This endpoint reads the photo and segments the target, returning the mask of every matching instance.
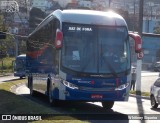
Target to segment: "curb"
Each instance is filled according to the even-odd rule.
[[[19,83],[15,85],[11,86],[10,91],[16,94],[16,87],[18,87],[22,85],[27,84],[22,82],[20,83]]]
[[[11,76],[15,74],[13,73],[7,73],[5,74],[0,74],[0,78],[1,77]]]
[[[146,77],[155,76],[159,77],[159,75],[155,75],[157,74],[153,75],[141,75],[141,77]]]

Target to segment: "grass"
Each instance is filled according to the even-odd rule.
[[[41,105],[37,104],[33,104],[35,103],[21,96],[19,96],[15,94],[10,92],[11,85],[12,86],[17,85],[17,83],[20,83],[25,81],[23,80],[16,80],[18,81],[14,81],[1,84],[0,89],[0,95],[1,99],[4,99],[0,101],[0,114],[4,113],[9,114],[36,114],[41,113],[39,114],[44,113],[48,114],[55,113],[52,110],[45,108]]]
[[[131,94],[139,95],[144,96],[145,96],[149,97],[150,95],[150,93],[148,92],[139,92],[131,90],[130,93]]]
[[[2,59],[0,59],[0,74],[5,74],[11,72],[13,72],[13,61],[16,59],[13,57],[6,57]]]
[[[0,106],[0,114],[19,114],[21,115],[33,114],[33,116],[37,114],[48,114],[47,117],[49,114],[49,119],[51,118],[52,120],[43,119],[42,121],[32,121],[38,123],[49,122],[47,123],[53,122],[60,123],[64,122],[77,123],[81,123],[82,121],[76,119],[76,118],[69,116],[56,116],[52,117],[50,114],[63,114],[63,112],[58,112],[60,111],[55,110],[43,105],[37,103],[30,100],[26,98],[15,94],[10,91],[10,89],[12,86],[16,86],[19,83],[23,83],[26,81],[24,79],[20,80],[16,80],[7,82],[0,84],[0,99],[1,97]],[[65,120],[66,119],[73,119],[71,120]],[[60,119],[64,119],[64,120],[60,120]],[[56,120],[57,118],[59,120]],[[55,120],[53,120],[54,118]]]

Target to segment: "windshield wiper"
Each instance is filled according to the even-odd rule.
[[[104,59],[104,60],[106,63],[108,67],[111,72],[111,74],[115,77],[117,77],[117,75],[114,69],[111,65],[109,61],[108,60],[108,59],[102,57],[105,57],[103,56],[102,55],[102,40],[101,42],[101,46],[100,44],[101,48],[100,46],[101,50],[101,54],[100,52],[101,56],[99,56],[103,59]]]
[[[104,58],[104,60],[106,63],[108,67],[111,72],[111,73],[114,77],[118,77],[118,75],[116,73],[114,68],[113,68],[108,60],[109,59]]]

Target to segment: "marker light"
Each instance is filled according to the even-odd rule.
[[[56,49],[60,49],[62,47],[63,33],[59,30],[61,29],[57,29],[56,33],[56,37],[55,44]]]

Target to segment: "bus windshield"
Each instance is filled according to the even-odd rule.
[[[119,73],[126,72],[126,70],[130,69],[130,56],[128,38],[128,33],[127,28],[123,26],[119,27],[115,26],[105,26],[89,25],[73,24],[67,23],[63,23],[63,35],[64,39],[63,40],[62,57],[61,62],[62,68],[75,72],[94,74],[104,74]]]

